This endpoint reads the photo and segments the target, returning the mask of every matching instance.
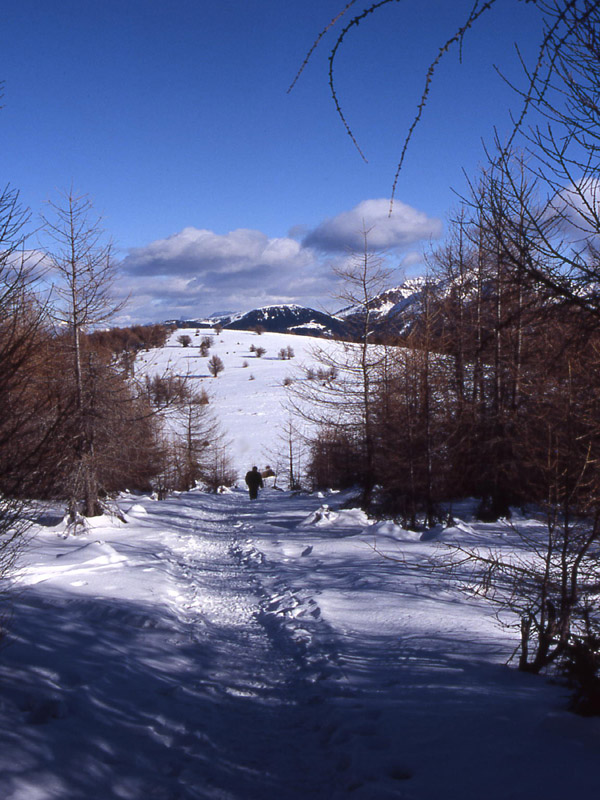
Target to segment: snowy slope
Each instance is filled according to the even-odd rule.
[[[188,377],[191,387],[206,389],[211,399],[211,403],[230,441],[234,463],[241,477],[253,465],[265,466],[273,460],[272,453],[280,447],[279,437],[288,417],[286,379],[302,379],[302,366],[317,366],[313,349],[340,347],[338,343],[306,336],[298,337],[286,334],[224,330],[218,335],[211,331],[201,331],[197,337],[189,328],[173,331],[166,347],[141,354],[138,358],[137,375],[154,374],[170,371],[174,374]],[[226,367],[216,379],[210,375],[207,362],[214,353],[221,358]],[[212,343],[208,357],[200,357],[198,347],[203,336],[210,336]],[[288,360],[280,360],[279,355],[280,349],[293,348],[295,356]],[[182,334],[192,336],[192,345],[183,348],[177,341]],[[265,348],[266,353],[259,359],[250,349],[252,345]]]

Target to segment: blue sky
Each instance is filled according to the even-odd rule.
[[[4,107],[0,113],[0,180],[17,188],[35,218],[48,200],[70,185],[91,196],[122,259],[117,291],[132,297],[119,322],[198,316],[277,302],[295,302],[333,309],[331,264],[345,258],[364,220],[374,227],[373,245],[387,248],[391,266],[404,266],[410,275],[420,270],[420,253],[443,234],[444,218],[457,200],[451,189],[464,190],[463,168],[472,175],[483,156],[481,140],[509,127],[508,108],[519,106],[515,96],[495,72],[494,64],[517,81],[520,75],[513,42],[530,58],[540,34],[536,9],[520,0],[501,0],[465,40],[462,65],[455,50],[441,64],[425,116],[417,132],[400,180],[394,213],[388,221],[385,210],[402,141],[420,96],[426,68],[439,46],[466,17],[473,0],[407,0],[384,7],[349,34],[336,68],[339,97],[369,163],[363,163],[337,117],[327,86],[327,56],[335,38],[325,38],[291,94],[285,93],[319,30],[345,5],[345,0],[56,0],[5,0],[0,38]]]

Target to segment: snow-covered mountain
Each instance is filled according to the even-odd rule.
[[[315,336],[326,338],[351,338],[362,318],[362,312],[359,306],[349,306],[331,314],[296,304],[275,304],[237,313],[214,314],[209,317],[191,320],[169,320],[168,323],[181,327],[213,327],[218,324],[227,329],[238,330],[252,330],[259,326],[268,332]],[[425,278],[415,278],[405,281],[402,285],[386,290],[372,300],[370,306],[375,329],[393,334],[403,333],[409,324],[411,319],[418,310],[425,282]]]
[[[230,317],[228,321],[222,323],[225,328],[236,330],[250,330],[261,325],[267,332],[330,337],[336,335],[342,335],[346,332],[343,321],[334,316],[306,307],[294,304],[282,304],[262,307]]]
[[[396,315],[420,300],[425,283],[425,278],[416,278],[407,280],[401,285],[384,291],[375,297],[370,303],[370,310],[373,316],[381,320]],[[362,313],[361,307],[355,305],[346,307],[337,312],[336,316],[346,319],[350,319]]]
[[[214,314],[209,317],[191,320],[170,320],[166,323],[182,327],[192,327],[209,328],[219,325],[223,328],[234,330],[253,330],[260,326],[265,331],[273,333],[290,333],[298,335],[306,335],[330,338],[337,336],[343,337],[348,332],[344,321],[333,315],[296,304],[276,304],[236,313]]]
[[[413,278],[398,286],[384,291],[371,300],[369,305],[372,327],[375,333],[386,333],[390,335],[400,334],[406,331],[412,324],[415,317],[419,312],[422,295],[425,284],[425,278]],[[364,317],[364,310],[358,305],[346,307],[337,312],[336,316],[344,320],[349,336],[360,325]]]

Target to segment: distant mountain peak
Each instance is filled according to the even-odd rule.
[[[306,334],[328,336],[343,335],[343,326],[342,322],[329,314],[296,304],[274,304],[254,309],[245,313],[234,315],[223,327],[234,329],[251,329],[258,326],[262,327],[267,331],[280,333],[289,331],[298,334]]]
[[[242,312],[219,314],[214,314],[204,319],[189,320],[184,323],[187,327],[213,327],[218,324],[225,328],[239,330],[252,330],[259,326],[268,332],[283,333],[287,332],[299,335],[309,335],[327,337],[351,338],[364,312],[361,306],[349,306],[333,314],[320,311],[294,303],[279,303],[266,305]],[[418,277],[406,280],[403,284],[387,289],[370,301],[370,310],[374,331],[383,330],[389,333],[399,333],[406,330],[415,311],[418,311],[426,279]]]
[[[419,277],[406,280],[403,284],[385,290],[371,300],[369,304],[369,310],[376,319],[382,320],[398,311],[419,300],[426,282],[425,278]],[[363,314],[365,309],[361,306],[357,305],[345,307],[335,314],[345,320],[354,320]]]

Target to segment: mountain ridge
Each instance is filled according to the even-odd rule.
[[[252,330],[258,327],[268,332],[318,336],[325,338],[352,338],[364,317],[364,311],[358,306],[347,306],[332,314],[295,303],[285,304],[272,304],[241,312],[211,315],[210,317],[184,320],[167,320],[165,324],[173,324],[179,327],[213,328],[218,325],[225,329],[240,330]],[[369,304],[374,333],[386,332],[396,334],[404,332],[410,323],[408,317],[412,317],[421,299],[425,278],[409,279],[399,286],[387,289],[372,299]]]

